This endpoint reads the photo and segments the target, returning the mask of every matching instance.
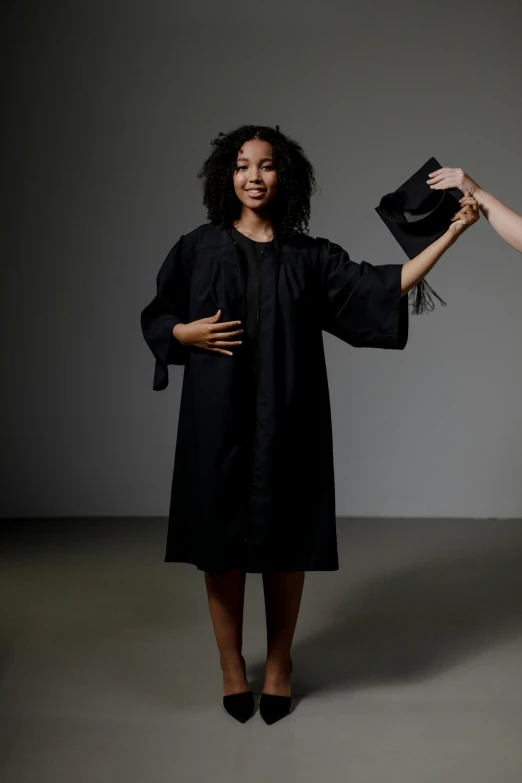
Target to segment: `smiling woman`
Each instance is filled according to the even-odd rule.
[[[272,145],[266,141],[254,139],[246,142],[240,149],[233,180],[235,193],[242,204],[249,208],[255,208],[252,202],[256,202],[256,206],[266,207],[275,198],[277,191],[278,179],[272,156]]]
[[[191,563],[204,571],[209,603],[224,679],[224,707],[242,723],[252,714],[254,702],[248,686],[241,650],[245,573],[262,572],[266,607],[267,655],[261,713],[268,724],[288,714],[290,703],[290,651],[301,599],[305,571],[338,569],[330,405],[322,332],[326,330],[352,346],[401,350],[406,346],[408,326],[408,292],[475,218],[463,210],[444,236],[406,265],[355,263],[342,247],[326,239],[307,236],[311,195],[315,189],[313,168],[299,145],[275,128],[244,126],[213,141],[215,148],[200,172],[209,222],[182,236],[169,253],[157,276],[157,294],[142,313],[142,330],[156,360],[153,389],[167,387],[169,363],[185,365],[170,508],[166,560]]]
[[[209,221],[224,227],[234,225],[241,217],[249,220],[256,215],[255,228],[259,230],[259,219],[277,232],[280,238],[289,238],[297,233],[306,232],[310,215],[310,199],[316,188],[313,168],[299,144],[275,128],[260,126],[243,126],[228,134],[220,134],[212,143],[215,149],[204,163],[198,176],[204,181],[204,203],[207,208]],[[259,195],[250,192],[261,188],[264,192]],[[260,238],[266,239],[266,232]]]

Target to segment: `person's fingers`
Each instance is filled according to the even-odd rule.
[[[463,218],[465,215],[464,211],[462,210],[458,212],[451,218],[451,222],[454,222],[460,219],[464,219]]]
[[[448,178],[446,176],[445,174],[437,174],[431,177],[426,181],[431,184],[439,183]]]
[[[460,220],[462,220],[466,225],[470,225],[474,223],[475,221],[475,215],[472,213],[466,213],[462,215],[461,214]]]
[[[225,347],[223,348],[230,347],[239,345],[243,345],[241,341],[235,341],[217,340],[219,341],[213,341],[211,346]]]
[[[447,167],[441,167],[441,168],[433,172],[429,173],[429,177],[433,177],[444,173],[447,171]]]
[[[232,356],[233,355],[231,351],[224,350],[219,348],[207,347],[207,351],[208,350],[212,352],[216,352],[230,356]]]
[[[468,205],[472,208],[474,212],[478,212],[479,208],[478,201],[472,196],[468,196],[470,197],[464,197],[459,200],[459,203],[463,206]]]
[[[462,204],[462,205],[461,209],[454,215],[473,215],[473,203],[471,202],[466,204]]]
[[[237,336],[243,334],[244,330],[242,329],[228,332],[211,332],[210,339],[215,340],[222,339],[226,339]]]
[[[217,321],[221,316],[221,309],[219,309],[215,315],[209,317],[201,318],[203,319],[198,319],[198,322],[203,323],[213,323]]]
[[[233,326],[237,326],[241,324],[241,321],[230,321],[228,322],[221,322],[218,324],[214,325],[212,330],[220,330],[233,327]]]
[[[434,180],[431,184],[429,180],[427,184],[430,184],[430,188],[434,190],[445,190],[457,187],[457,183],[451,178],[445,176],[440,178],[441,179]]]
[[[235,336],[236,338],[242,336],[234,333],[224,333],[220,334],[211,334],[208,338],[210,342],[214,344],[224,340],[226,341],[233,340]],[[239,343],[243,342],[240,338]]]
[[[466,206],[464,210],[471,218],[476,219],[478,214],[478,212],[476,206],[472,204],[470,204]]]

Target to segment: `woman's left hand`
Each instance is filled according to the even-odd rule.
[[[465,196],[460,201],[461,209],[455,214],[451,220],[450,230],[454,231],[455,239],[468,228],[479,220],[480,216],[479,206],[477,200],[471,195],[469,190],[465,190]]]

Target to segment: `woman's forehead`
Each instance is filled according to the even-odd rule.
[[[244,143],[238,151],[238,159],[247,160],[253,157],[263,156],[265,158],[271,158],[272,154],[272,147],[271,143],[257,139],[253,139]]]

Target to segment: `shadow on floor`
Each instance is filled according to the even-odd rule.
[[[312,637],[294,645],[295,692],[301,695],[332,688],[352,688],[377,682],[421,679],[446,670],[481,651],[522,632],[522,540],[512,546],[425,562],[375,579],[348,596],[338,605],[339,622]]]

